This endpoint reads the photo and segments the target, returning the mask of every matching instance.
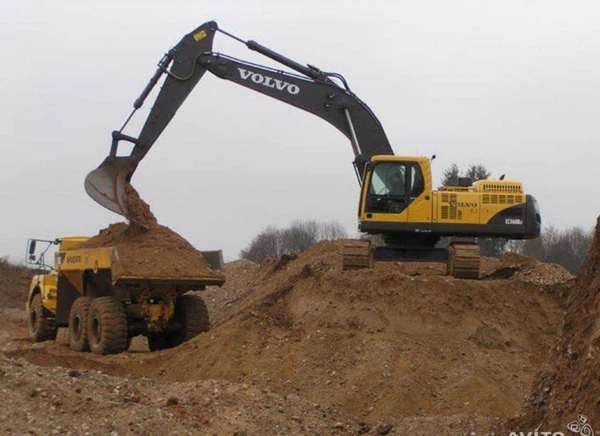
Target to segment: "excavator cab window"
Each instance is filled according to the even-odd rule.
[[[422,171],[420,166],[416,163],[412,163],[410,166],[410,198],[411,202],[416,198],[423,193],[424,189],[424,179]]]
[[[406,207],[408,199],[407,196],[408,191],[407,189],[408,173],[406,163],[388,162],[383,162],[375,165],[372,171],[367,199],[367,212],[384,213],[401,213]]]

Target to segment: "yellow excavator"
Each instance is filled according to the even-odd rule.
[[[534,197],[525,193],[521,182],[505,180],[481,180],[474,183],[468,179],[461,179],[458,186],[446,186],[434,191],[432,180],[431,158],[394,155],[381,123],[367,105],[355,95],[342,75],[324,71],[312,65],[302,65],[252,40],[246,41],[219,28],[215,21],[203,24],[187,35],[161,58],[155,73],[135,103],[133,109],[120,129],[112,133],[112,143],[109,156],[86,178],[85,189],[95,201],[113,211],[128,217],[124,191],[138,165],[207,70],[219,77],[314,114],[333,125],[349,139],[354,155],[353,163],[361,188],[358,211],[359,229],[363,233],[382,236],[384,245],[373,248],[368,239],[346,242],[343,253],[344,269],[369,268],[377,260],[439,261],[448,264],[448,273],[459,278],[478,278],[480,274],[480,253],[475,239],[485,237],[516,239],[531,239],[540,235],[541,220],[538,204]],[[234,39],[247,47],[293,70],[288,72],[244,61],[213,51],[213,40],[217,32]],[[146,121],[137,137],[125,135],[123,131],[134,114],[141,106],[164,74],[165,80]],[[120,141],[134,143],[129,156],[117,156]],[[458,238],[446,248],[435,248],[442,237]]]

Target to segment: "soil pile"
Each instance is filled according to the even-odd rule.
[[[515,253],[506,253],[501,258],[499,264],[494,272],[487,277],[496,278],[510,278],[542,285],[553,285],[565,282],[575,277],[559,264],[545,263],[529,257]]]
[[[441,275],[408,276],[396,263],[377,263],[372,270],[342,271],[339,242],[320,242],[300,256],[264,263],[256,273],[251,291],[244,294],[209,332],[175,349],[150,355],[145,364],[127,366],[132,373],[174,381],[218,379],[264,386],[281,395],[298,395],[327,409],[337,410],[368,421],[412,419],[427,416],[442,420],[465,415],[486,420],[513,416],[521,410],[534,378],[550,351],[559,331],[562,314],[556,295],[542,290],[540,286],[516,279],[460,280]],[[455,424],[449,434],[464,433],[466,423]]]
[[[201,253],[182,237],[167,227],[159,225],[150,208],[139,196],[133,187],[126,185],[126,201],[131,221],[129,225],[125,223],[116,223],[103,230],[96,236],[82,244],[77,248],[117,247],[121,263],[123,276],[148,277],[199,277],[220,274],[211,269]]]
[[[103,230],[96,236],[82,244],[77,248],[117,247],[123,269],[122,276],[151,277],[195,277],[216,274],[211,269],[201,253],[192,246],[189,242],[167,227],[156,224],[147,229],[134,224],[116,223]]]
[[[599,218],[593,243],[577,280],[570,284],[568,291],[567,308],[561,335],[552,355],[550,367],[540,376],[535,390],[530,400],[527,412],[516,424],[524,428],[536,428],[539,424],[545,429],[563,429],[581,414],[587,417],[587,422],[595,432],[600,432],[600,218]],[[588,432],[581,431],[581,434],[592,434]]]
[[[29,268],[21,265],[15,265],[3,259],[0,259],[0,307],[5,308],[23,308],[26,302],[28,290],[32,277],[36,274],[35,270]]]
[[[0,433],[6,435],[208,435],[243,435],[278,434],[282,435],[319,434],[353,435],[366,433],[356,420],[339,413],[326,413],[321,409],[296,396],[283,397],[265,389],[222,381],[211,381],[168,383],[145,379],[132,379],[110,376],[94,370],[71,370],[58,366],[51,368],[40,368],[24,360],[0,356],[0,400],[3,406],[0,412]]]
[[[25,323],[17,329],[15,320],[0,325],[0,351],[11,361],[0,361],[0,370],[11,376],[0,377],[0,402],[17,407],[0,413],[0,432],[10,428],[18,434],[31,427],[44,434],[62,429],[76,433],[94,422],[100,432],[206,434],[438,434],[443,436],[490,433],[496,424],[520,413],[544,364],[550,360],[564,319],[560,289],[570,285],[544,286],[517,275],[479,280],[459,280],[434,271],[432,265],[400,265],[395,262],[377,263],[372,270],[342,271],[339,242],[321,242],[298,257],[286,256],[257,265],[244,261],[233,262],[224,267],[232,282],[222,290],[211,289],[202,293],[211,307],[212,330],[172,350],[148,353],[139,348],[112,357],[73,352],[64,341],[33,344],[19,340],[27,334]],[[587,379],[561,379],[557,382],[591,400],[593,392],[584,389],[597,375],[584,365],[580,366]],[[588,331],[573,319],[574,338],[584,337]],[[71,384],[68,371],[58,366],[74,368],[80,373]],[[570,349],[583,356],[575,338]],[[36,419],[43,405],[47,406],[43,421]],[[537,408],[538,416],[550,416],[547,408]],[[585,268],[588,277],[595,275],[593,263]],[[60,380],[52,391],[46,381]],[[546,395],[546,389],[550,385],[539,385],[538,390]],[[563,426],[545,429],[566,431]]]
[[[241,259],[224,264],[223,271],[227,279],[226,283],[221,287],[210,286],[204,291],[199,294],[204,300],[208,304],[210,313],[215,314],[215,318],[211,316],[213,323],[218,322],[218,318],[222,317],[222,313],[228,308],[234,305],[248,294],[257,281],[257,272],[261,266],[249,260]]]

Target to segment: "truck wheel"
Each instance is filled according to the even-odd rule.
[[[175,309],[175,319],[182,327],[172,336],[173,346],[179,345],[193,338],[201,333],[208,331],[210,327],[210,321],[207,307],[204,301],[199,296],[189,294],[187,295],[181,295],[177,297]]]
[[[116,354],[126,350],[128,337],[127,320],[125,310],[122,304],[112,297],[99,297],[92,300],[89,310],[87,329],[89,344],[91,351],[95,354],[105,355],[108,354]]]
[[[76,351],[84,352],[90,350],[89,346],[87,329],[89,309],[93,299],[90,297],[84,296],[76,299],[71,308],[69,316],[69,325],[68,327],[70,348]]]
[[[57,329],[52,321],[47,319],[53,315],[47,309],[43,307],[42,302],[41,294],[37,293],[33,298],[29,306],[29,337],[34,342],[39,342],[49,340],[55,340],[57,335]]]
[[[206,305],[202,299],[195,295],[182,295],[177,298],[175,308],[175,319],[181,327],[178,331],[173,332],[157,333],[148,335],[148,344],[150,351],[158,351],[175,347],[191,339],[201,333],[208,331],[210,327],[210,323],[208,311]]]

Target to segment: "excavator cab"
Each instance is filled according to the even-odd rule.
[[[425,183],[422,169],[419,163],[400,159],[388,160],[380,162],[375,161],[369,167],[369,173],[368,181],[365,185],[365,213],[382,213],[399,214],[406,210],[414,200],[424,192]]]
[[[429,159],[423,157],[376,155],[367,163],[363,177],[361,200],[359,207],[359,219],[363,222],[380,222],[383,230],[398,223],[405,223],[413,219],[426,220],[431,220],[431,213],[427,213],[431,208],[431,175]]]

